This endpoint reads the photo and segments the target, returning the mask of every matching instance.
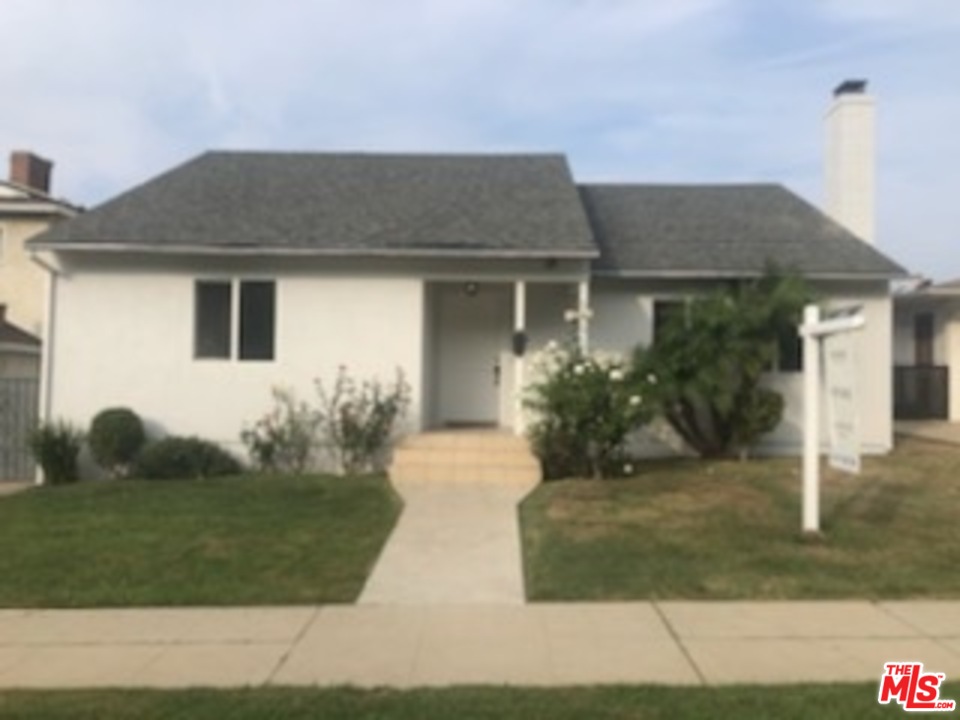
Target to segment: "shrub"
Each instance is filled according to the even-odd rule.
[[[254,424],[252,428],[246,429],[241,433],[241,438],[254,462],[259,469],[264,471],[302,473],[307,467],[314,447],[321,418],[306,402],[297,402],[292,391],[275,387],[272,392],[274,401],[274,409]]]
[[[586,356],[573,348],[562,348],[551,342],[533,365],[540,378],[528,388],[524,406],[536,413],[528,431],[533,449],[538,456],[547,479],[575,476],[599,478],[622,474],[624,465],[624,445],[629,435],[652,419],[652,412],[644,398],[645,384],[636,380],[628,365],[622,358],[597,354]]]
[[[233,456],[214,443],[194,437],[169,436],[147,446],[140,454],[135,464],[135,475],[145,479],[194,479],[237,474],[242,471],[242,466]]]
[[[42,423],[31,435],[29,442],[31,452],[43,471],[44,481],[51,486],[76,482],[79,478],[78,458],[83,440],[83,433],[66,422]]]
[[[321,432],[327,445],[332,448],[342,473],[353,474],[381,469],[396,424],[405,414],[410,402],[410,387],[399,369],[393,384],[385,385],[376,380],[368,380],[359,384],[350,378],[345,368],[340,366],[332,390],[328,393],[319,379],[316,384],[321,406]]]
[[[784,404],[782,397],[774,391],[761,386],[762,377],[773,365],[778,340],[786,333],[795,335],[803,306],[811,299],[811,292],[802,280],[770,271],[762,278],[738,283],[712,295],[695,299],[686,306],[685,312],[671,317],[650,349],[638,349],[634,362],[639,367],[655,373],[661,379],[653,398],[671,425],[692,448],[704,457],[726,456],[737,453],[744,458],[762,435],[774,429],[781,420]]]
[[[97,414],[92,421],[87,440],[94,460],[114,477],[121,477],[127,474],[137,454],[142,448],[146,440],[143,424],[139,416],[129,408],[108,408]]]

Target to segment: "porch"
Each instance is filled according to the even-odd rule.
[[[587,348],[590,293],[589,281],[581,275],[564,279],[512,280],[490,279],[428,281],[425,286],[423,406],[423,429],[429,430],[472,429],[504,430],[517,435],[524,433],[523,390],[530,378],[530,355],[549,341],[569,340]]]

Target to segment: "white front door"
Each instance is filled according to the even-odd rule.
[[[440,425],[499,425],[501,421],[499,393],[502,379],[501,354],[509,346],[510,330],[510,287],[504,284],[452,283],[439,286],[436,296],[436,331],[438,410]]]

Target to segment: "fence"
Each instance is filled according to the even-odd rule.
[[[942,366],[896,366],[894,370],[894,418],[900,420],[946,420],[948,416],[949,378],[949,368]]]
[[[34,464],[28,448],[28,437],[38,422],[39,382],[34,379],[0,379],[0,481],[21,480],[31,480],[34,474]]]

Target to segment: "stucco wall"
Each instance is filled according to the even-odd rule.
[[[390,381],[397,367],[403,368],[415,401],[407,420],[412,428],[419,428],[421,411],[423,283],[416,279],[365,278],[286,273],[273,275],[263,262],[248,261],[229,268],[207,267],[202,274],[167,268],[148,273],[121,270],[69,272],[57,281],[58,315],[53,346],[51,414],[84,425],[102,408],[115,405],[131,406],[147,420],[155,433],[196,434],[242,452],[238,436],[245,423],[253,422],[271,407],[271,386],[292,387],[302,399],[315,400],[314,378],[323,377],[329,382],[340,365],[345,365],[353,378],[379,377]],[[276,278],[276,348],[275,361],[195,360],[193,344],[194,282],[199,277],[243,277]]]
[[[9,217],[0,218],[0,234],[3,243],[0,252],[0,304],[7,304],[7,317],[10,322],[36,335],[41,336],[44,314],[44,271],[33,262],[23,246],[26,240],[47,228],[49,224],[46,220],[31,218],[15,218]]]

